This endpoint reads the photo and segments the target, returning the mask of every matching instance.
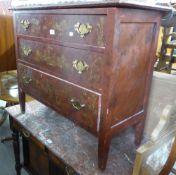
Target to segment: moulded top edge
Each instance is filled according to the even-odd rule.
[[[130,0],[52,0],[48,1],[40,0],[12,0],[11,7],[12,10],[29,9],[38,9],[57,8],[73,8],[78,7],[82,8],[89,7],[119,7],[136,8],[152,10],[166,11],[167,12],[172,10],[172,8],[167,6],[157,5],[153,2],[152,4],[148,2],[147,4],[147,0],[142,0],[146,2],[137,2]]]

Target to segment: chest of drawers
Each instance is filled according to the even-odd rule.
[[[38,6],[34,5],[14,7],[14,22],[19,83],[19,92],[21,108],[22,112],[25,112],[25,95],[26,93],[54,109],[58,112],[93,134],[98,138],[98,161],[100,169],[105,169],[108,156],[109,147],[112,137],[116,135],[123,130],[131,126],[135,127],[135,140],[136,144],[140,143],[142,136],[145,118],[153,66],[155,59],[155,53],[160,22],[162,14],[162,10],[167,11],[167,8],[132,5],[130,9],[128,3],[120,4],[117,2],[112,3],[104,2],[91,4],[87,2],[66,5],[44,6]]]

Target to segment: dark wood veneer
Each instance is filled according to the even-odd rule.
[[[113,8],[62,9],[34,10],[28,9],[14,12],[15,27],[16,33],[16,47],[18,68],[19,82],[20,101],[22,112],[25,112],[25,93],[29,94],[61,113],[92,133],[98,137],[99,146],[98,147],[98,158],[99,168],[103,170],[105,169],[108,156],[109,147],[112,137],[128,127],[133,126],[135,127],[136,144],[139,144],[142,138],[152,74],[160,22],[162,14],[160,11],[123,8],[111,7]],[[86,61],[90,66],[88,70],[79,75],[72,71],[71,63],[77,57],[83,61]],[[92,31],[81,38],[74,30],[74,25],[77,21],[81,23],[89,23],[93,27]],[[64,17],[68,18],[66,28],[57,33],[57,36],[50,36],[48,30],[54,26],[57,20],[60,22]],[[63,53],[66,55],[66,62],[70,65],[63,69],[56,67],[48,66],[45,61],[45,51],[48,58],[48,62],[56,66],[59,59],[57,56]],[[22,31],[20,20],[27,20],[35,19],[39,23],[33,28],[33,24],[26,30]],[[73,110],[69,100],[73,97],[80,102],[75,105],[85,104],[89,108],[83,107],[80,111]],[[25,57],[21,52],[21,45],[26,45],[32,48],[32,53]],[[100,28],[103,30],[97,30],[99,26],[99,22],[103,17],[103,24]],[[74,32],[73,38],[67,37],[68,31]],[[36,54],[37,50],[43,50],[41,57]],[[48,48],[54,48],[51,53]],[[99,79],[92,80],[92,78],[96,78],[99,75]],[[102,38],[100,43],[98,37]]]
[[[92,92],[86,90],[72,85],[72,84],[64,82],[64,81],[55,78],[44,73],[39,72],[35,69],[25,66],[21,64],[18,64],[19,80],[19,84],[22,89],[27,93],[41,100],[41,101],[57,110],[58,112],[74,121],[78,124],[86,129],[92,133],[96,135],[98,131],[99,127],[98,119],[100,116],[100,112],[99,107],[101,104],[101,96]],[[85,106],[78,110],[74,108],[74,103],[74,102],[70,101],[74,99],[76,104],[77,102]],[[30,78],[31,82],[25,82],[29,80]]]
[[[35,67],[35,66],[40,68],[41,70],[45,70],[50,72],[52,74],[69,81],[93,90],[101,91],[102,85],[101,83],[102,75],[103,64],[102,63],[104,58],[104,54],[101,54],[94,51],[94,52],[86,50],[70,48],[66,47],[58,47],[58,45],[49,44],[28,40],[24,39],[26,40],[20,38],[18,42],[19,44],[19,61],[21,60],[23,62],[30,64]],[[80,74],[73,68],[73,62],[76,60],[81,61],[86,63],[89,66],[87,70]],[[31,49],[31,53],[28,57],[24,53],[24,48]]]
[[[106,20],[106,15],[89,15],[81,14],[83,15],[77,14],[68,15],[62,14],[53,14],[53,15],[45,13],[46,14],[42,14],[39,12],[37,13],[20,13],[15,15],[15,20],[18,25],[16,26],[16,30],[17,34],[20,34],[32,36],[42,37],[55,40],[59,40],[61,42],[65,42],[65,41],[73,43],[79,43],[83,44],[99,46],[100,47],[104,47],[106,42],[104,37],[105,35],[105,31],[104,31]],[[83,37],[85,38],[80,37],[80,35],[74,31],[74,25],[77,25],[76,24],[81,21],[81,23],[85,23],[91,24],[92,28],[92,30],[89,34],[88,33],[89,37]],[[29,26],[27,30],[24,30],[24,29],[21,24],[20,24],[22,20],[27,20],[30,22]],[[50,30],[54,30],[56,34],[50,34]]]

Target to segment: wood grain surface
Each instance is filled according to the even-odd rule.
[[[11,0],[2,0],[4,1],[0,1],[0,39],[0,72],[10,70],[16,69],[16,62],[15,51],[14,40],[13,23],[12,16],[12,12],[8,10],[9,6],[10,8]]]

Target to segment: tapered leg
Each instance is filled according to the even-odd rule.
[[[23,113],[25,113],[25,96],[26,96],[24,92],[22,91],[23,90],[19,88],[19,101],[22,114]]]
[[[99,169],[104,170],[106,167],[108,156],[110,146],[112,137],[110,136],[105,136],[107,137],[103,136],[105,137],[101,137],[99,138],[98,149],[98,165]]]
[[[135,125],[135,142],[136,146],[139,146],[142,140],[143,136],[144,127],[145,121],[144,120],[140,122]]]
[[[21,175],[21,171],[20,156],[20,148],[19,137],[19,133],[17,131],[13,129],[12,138],[13,136],[13,146],[15,158],[15,165],[16,173],[17,175]]]

